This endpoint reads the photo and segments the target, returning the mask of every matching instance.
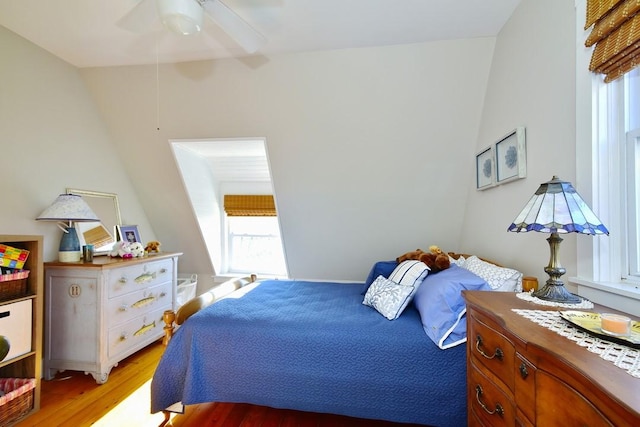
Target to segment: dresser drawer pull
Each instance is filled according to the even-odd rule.
[[[520,373],[522,378],[525,379],[528,377],[528,370],[526,364],[523,362],[522,362],[519,369]]]
[[[127,283],[127,279],[126,277],[122,277],[119,279],[119,283],[123,284]]]
[[[504,413],[503,407],[498,403],[493,411],[488,408],[485,403],[482,402],[480,398],[483,392],[482,388],[479,384],[477,385],[476,386],[476,397],[477,401],[484,410],[490,415],[497,414],[502,417],[503,417]]]
[[[480,347],[482,346],[482,338],[480,334],[477,335],[476,346],[476,350],[484,357],[490,360],[496,358],[500,360],[504,359],[503,358],[503,352],[499,347],[497,348],[492,356],[490,356],[483,351]]]

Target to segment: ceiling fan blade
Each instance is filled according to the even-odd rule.
[[[266,42],[266,38],[251,26],[231,9],[219,0],[206,0],[203,5],[207,15],[231,37],[248,53],[254,53],[260,49]]]
[[[138,4],[125,15],[117,21],[116,25],[121,28],[131,32],[140,33],[149,30],[156,23],[158,16],[155,0],[141,0]]]

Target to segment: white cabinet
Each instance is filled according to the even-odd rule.
[[[45,263],[45,332],[44,379],[52,379],[58,371],[76,370],[91,374],[99,385],[106,382],[111,370],[118,362],[163,336],[163,324],[162,318],[164,311],[175,309],[178,253],[163,253],[146,257],[123,260],[119,258],[96,257],[92,263]]]

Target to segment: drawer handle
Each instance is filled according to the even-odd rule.
[[[128,311],[128,306],[126,304],[122,304],[119,308],[120,313],[121,312],[125,312]]]
[[[525,379],[528,377],[528,370],[526,364],[523,362],[522,362],[519,369],[520,373],[522,378]]]
[[[126,277],[122,277],[119,279],[119,283],[123,284],[127,283],[127,279]]]
[[[476,346],[476,350],[484,357],[490,360],[494,358],[496,358],[500,360],[502,360],[504,355],[502,350],[498,347],[496,349],[493,355],[491,356],[490,356],[483,351],[480,347],[482,346],[482,338],[480,334],[477,335]]]
[[[494,411],[490,410],[484,402],[482,402],[480,398],[483,392],[482,388],[479,384],[477,385],[476,386],[476,397],[477,401],[484,410],[490,415],[498,414],[501,417],[503,417],[504,413],[503,407],[498,403],[497,403]]]
[[[120,341],[126,341],[128,337],[128,334],[126,332],[122,332],[120,336]]]
[[[161,274],[163,274],[167,272],[167,269],[166,268],[162,268],[160,271]]]

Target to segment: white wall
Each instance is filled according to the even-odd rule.
[[[36,234],[44,236],[44,261],[56,260],[61,232],[53,223],[36,222],[35,218],[67,188],[75,188],[115,193],[119,195],[123,219],[132,224],[138,224],[143,235],[152,237],[153,231],[136,196],[126,171],[110,139],[108,131],[88,93],[77,69],[0,26],[0,181],[2,185],[0,192],[0,234]]]
[[[527,275],[537,276],[541,282],[547,278],[543,269],[549,262],[548,235],[540,233],[507,233],[507,228],[542,182],[549,181],[554,174],[575,184],[576,171],[575,78],[575,31],[576,13],[573,0],[523,0],[497,38],[476,147],[477,151],[491,144],[517,126],[526,126],[527,158],[527,178],[483,191],[476,191],[473,179],[469,179],[469,191],[461,246],[468,252],[481,254],[517,268]],[[560,250],[560,261],[567,271],[567,277],[576,273],[576,243],[590,236],[565,235]]]
[[[246,60],[209,61],[173,65],[83,69],[82,73],[131,175],[133,183],[160,240],[185,253],[179,264],[184,271],[197,273],[201,276],[213,273],[168,145],[169,139],[266,137],[290,275],[297,278],[364,280],[374,260],[391,259],[407,251],[435,243],[448,250],[458,250],[469,182],[474,172],[469,164],[473,156],[494,44],[492,37],[411,45],[304,53]]]

